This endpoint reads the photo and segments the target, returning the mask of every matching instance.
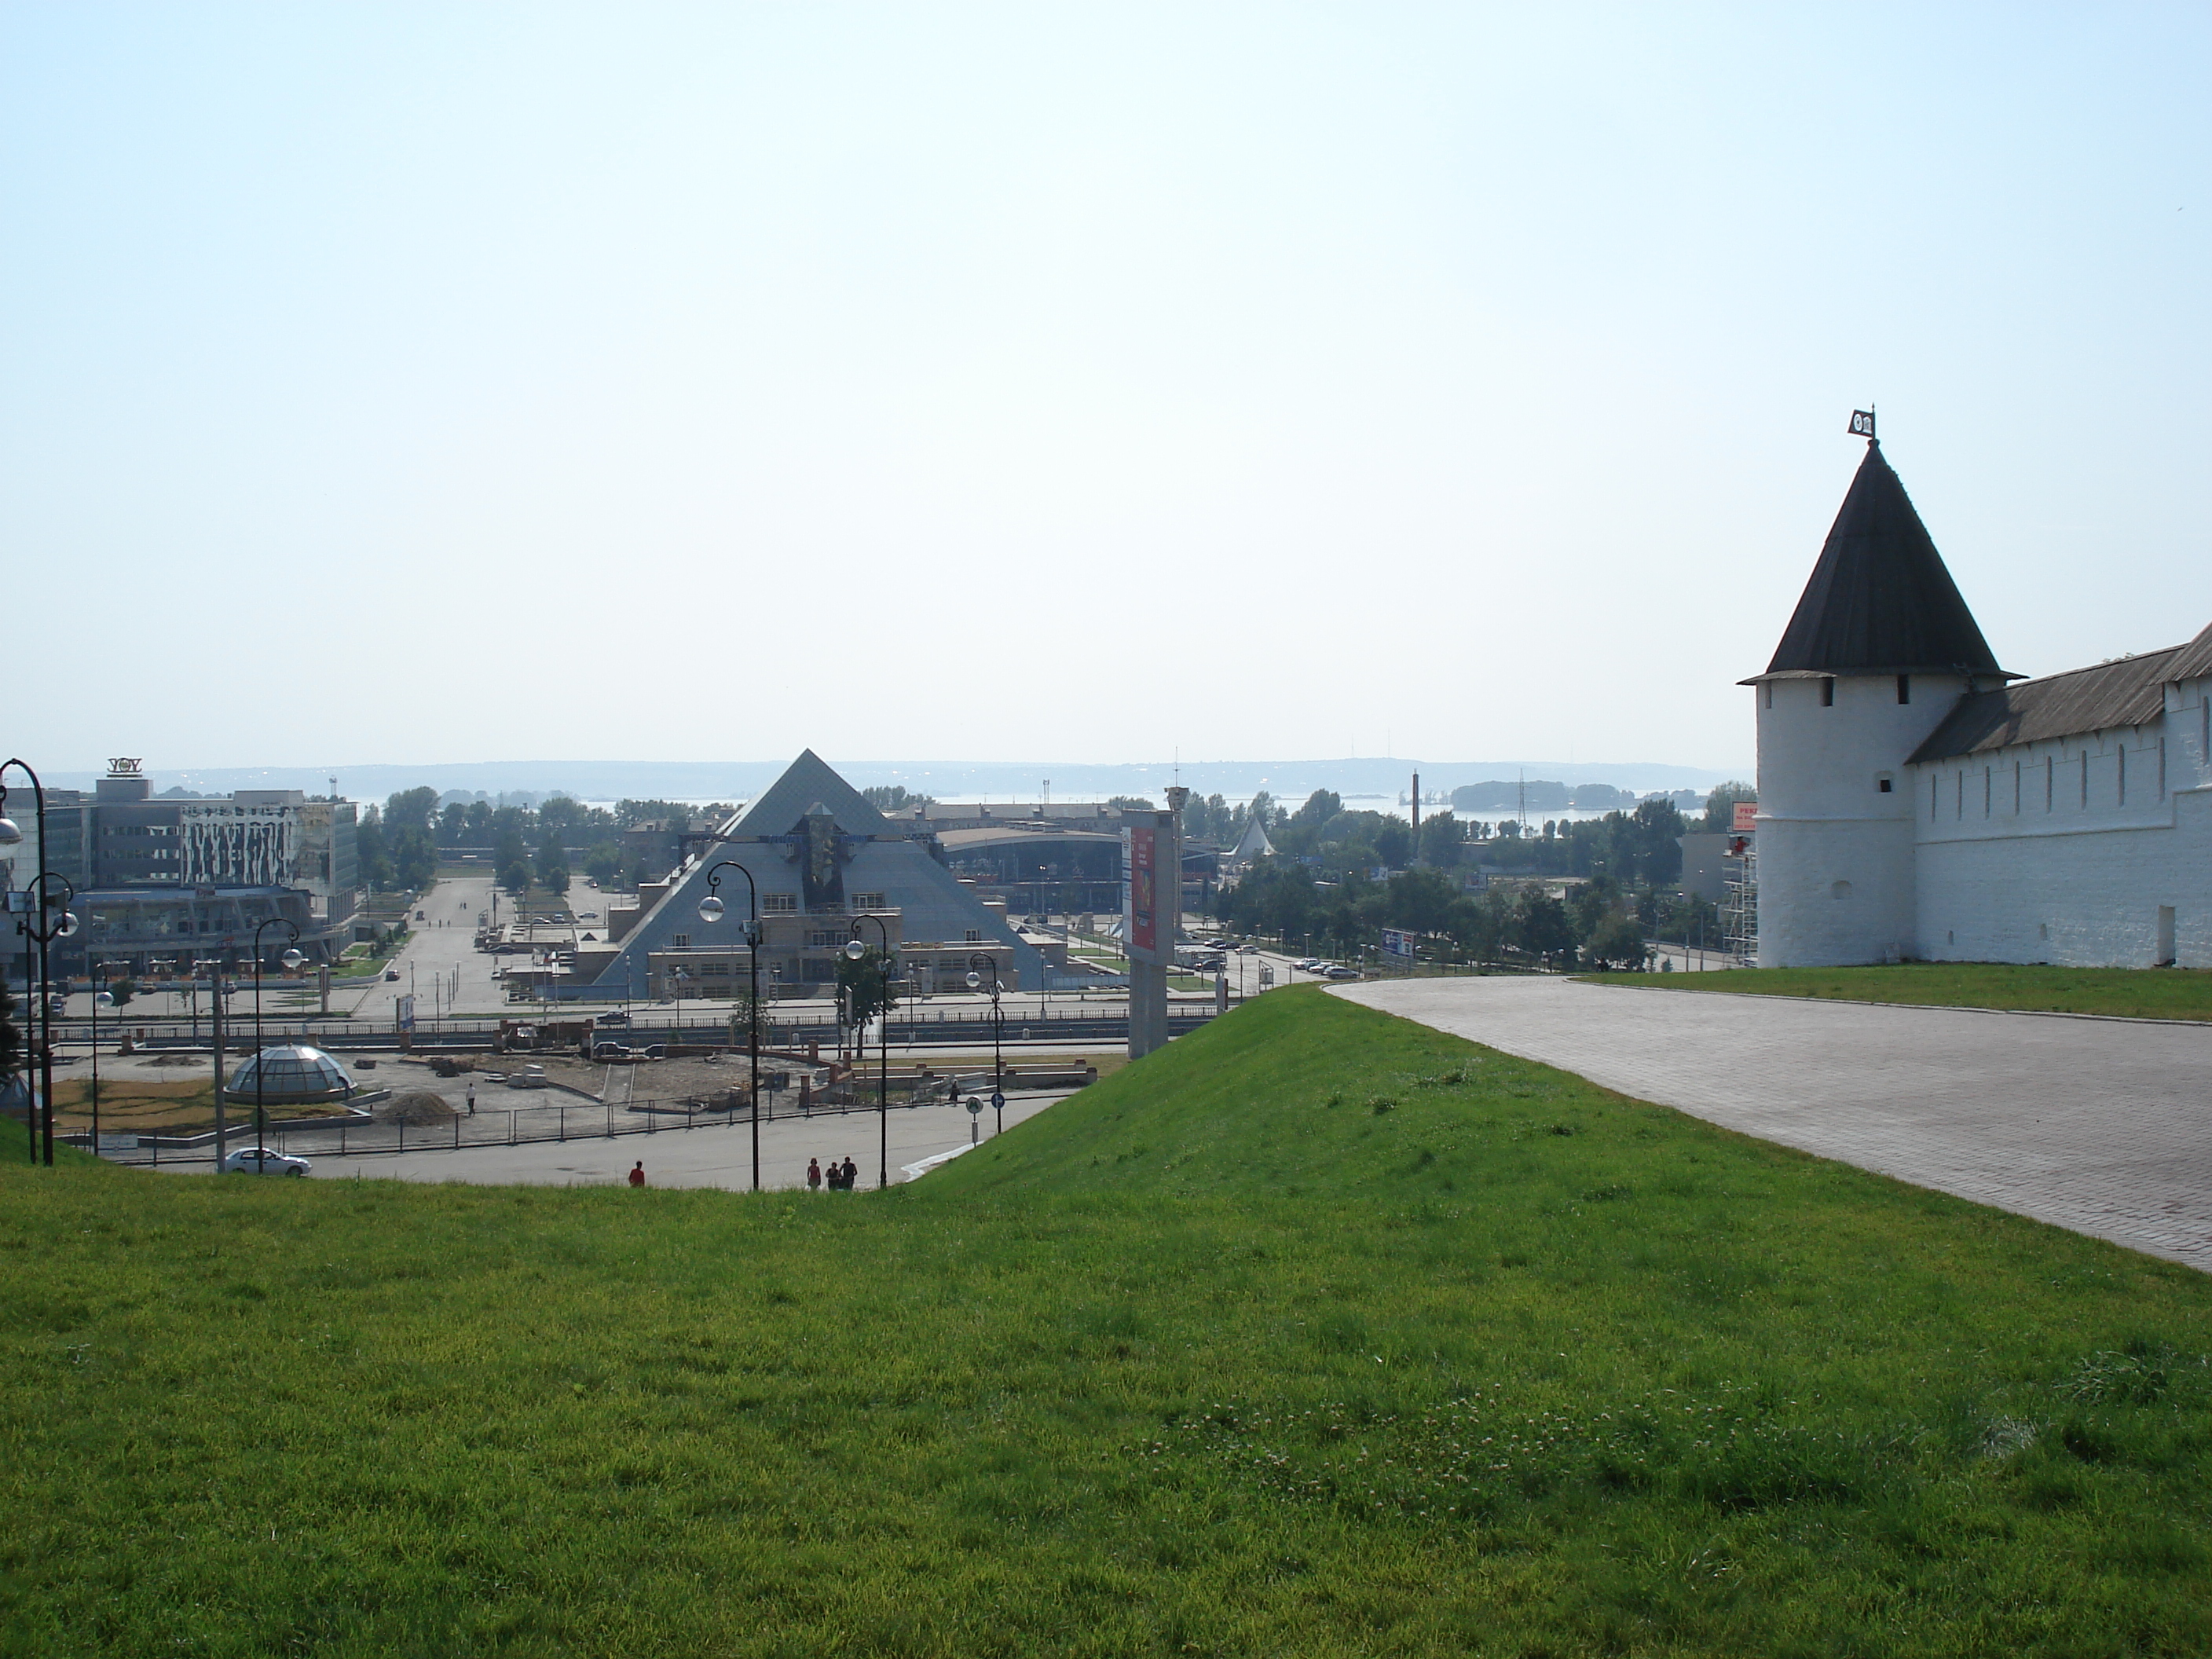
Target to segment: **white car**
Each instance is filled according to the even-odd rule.
[[[246,1147],[228,1153],[222,1162],[222,1171],[231,1173],[282,1175],[304,1177],[310,1173],[312,1166],[308,1160],[264,1148]]]

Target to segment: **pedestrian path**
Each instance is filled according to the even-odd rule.
[[[1741,1132],[2212,1271],[2212,1027],[1963,1010],[1830,1004],[1802,1000],[1610,987],[1548,978],[1495,976],[1374,982],[1341,988],[1347,999],[1583,1076],[1604,1086]]]

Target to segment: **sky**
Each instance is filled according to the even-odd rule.
[[[1765,667],[1861,454],[1846,418],[1865,405],[2001,662],[2035,674],[2178,642],[2212,622],[2211,8],[2194,6],[739,5],[8,3],[0,24],[0,747],[64,770],[126,752],[161,768],[570,757],[1165,758],[1540,756],[1747,769],[1753,674]]]

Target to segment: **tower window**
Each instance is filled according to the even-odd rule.
[[[1896,677],[1896,701],[1900,705],[1910,704],[1910,675],[1900,674]]]
[[[1880,793],[1893,793],[1893,780],[1887,775],[1878,779],[1878,789]]]
[[[1824,678],[1821,682],[1821,707],[1832,707],[1834,702],[1835,683],[1834,678]]]

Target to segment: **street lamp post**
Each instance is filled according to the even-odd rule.
[[[733,869],[744,877],[748,884],[749,911],[744,927],[749,963],[749,1096],[751,1123],[752,1190],[760,1190],[759,1110],[759,1068],[760,1049],[758,953],[760,933],[757,884],[750,871],[734,860],[722,860],[709,868],[708,874],[708,894],[697,906],[702,922],[711,924],[720,921],[726,908],[718,892],[722,869]]]
[[[25,884],[23,918],[16,930],[38,945],[37,1030],[42,1111],[36,1123],[27,1115],[27,1142],[32,1163],[42,1161],[50,1167],[53,1162],[52,1047],[49,945],[53,939],[74,935],[78,923],[67,907],[76,896],[74,887],[63,877],[42,869]],[[0,763],[0,778],[9,768],[20,768],[32,781],[39,857],[43,863],[48,849],[43,785],[34,769],[18,757]],[[18,845],[22,840],[21,830],[5,813],[6,788],[0,782],[0,845]],[[58,883],[66,895],[58,908],[52,896],[52,887]],[[27,988],[30,979],[29,952],[25,953]]]
[[[844,948],[848,958],[858,963],[866,957],[866,946],[860,935],[862,921],[871,921],[878,927],[884,960],[884,994],[878,1037],[879,1190],[888,1188],[887,1088],[889,1018],[892,999],[893,957],[889,942],[887,926],[880,916],[866,915],[854,919],[851,939]]]
[[[261,992],[264,961],[261,937],[264,931],[273,925],[286,928],[289,945],[278,959],[288,970],[298,968],[304,957],[293,945],[300,934],[297,926],[286,918],[277,917],[263,920],[253,929],[254,969],[256,1107],[255,1129],[257,1173],[265,1173],[265,1097],[266,1057],[263,1044]]]
[[[994,1023],[994,1058],[993,1103],[996,1115],[994,1135],[1003,1130],[1002,1013],[1000,1001],[1003,989],[995,959],[987,953],[972,953],[967,982],[971,990],[985,988],[982,970],[988,970],[988,992],[991,1000]]]

